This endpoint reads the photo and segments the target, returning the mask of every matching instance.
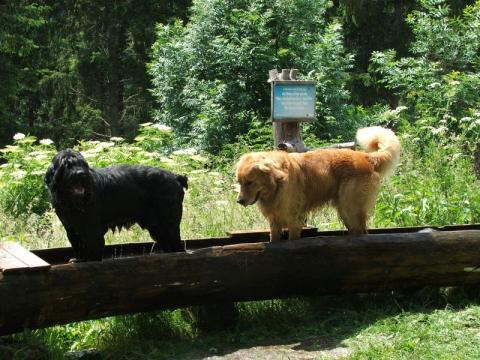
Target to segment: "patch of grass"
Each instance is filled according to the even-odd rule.
[[[256,346],[274,346],[297,343],[296,347],[310,351],[326,350],[338,347],[345,347],[352,350],[351,359],[402,359],[406,358],[439,359],[446,358],[477,359],[479,354],[480,312],[478,288],[467,294],[460,289],[427,288],[416,292],[361,295],[344,297],[300,298],[242,303],[238,304],[240,315],[239,324],[232,330],[203,333],[196,329],[186,310],[165,311],[157,313],[131,315],[78,323],[29,332],[15,338],[32,343],[45,343],[51,351],[52,358],[61,359],[65,351],[90,348],[100,349],[106,359],[189,359],[230,353],[238,349]]]
[[[450,358],[475,359],[480,357],[480,304],[477,292],[465,294],[449,289],[429,289],[416,293],[401,293],[333,298],[308,298],[238,303],[240,319],[238,325],[230,331],[201,333],[187,311],[183,310],[115,317],[26,332],[8,339],[33,344],[46,344],[53,359],[62,359],[67,351],[92,348],[101,350],[106,359],[149,359],[200,358],[207,355],[224,354],[240,348],[298,342],[300,348],[316,350],[341,346],[350,348],[352,359],[399,359],[410,358],[435,359]],[[404,149],[399,170],[382,187],[371,224],[375,227],[406,226],[433,224],[480,223],[480,190],[478,181],[474,177],[469,158],[462,153],[460,144],[452,144],[447,147],[434,144],[419,150],[414,139],[405,136],[403,140]],[[235,203],[236,194],[233,170],[220,172],[197,169],[189,173],[190,186],[185,198],[182,238],[193,238],[223,236],[227,230],[266,228],[267,223],[255,207],[244,208]],[[0,238],[18,241],[28,248],[69,246],[63,228],[53,212],[49,211],[44,216],[32,215],[15,218],[0,212]],[[309,223],[323,230],[343,228],[334,211],[325,209],[309,216]],[[150,241],[148,233],[135,226],[129,230],[107,235],[107,243]]]
[[[448,144],[431,142],[428,147],[420,147],[420,139],[404,135],[402,140],[404,149],[401,158],[401,162],[396,174],[383,184],[377,202],[375,214],[371,222],[374,227],[410,226],[427,225],[467,224],[480,222],[480,196],[479,181],[475,178],[471,156],[464,153],[461,144],[453,142]]]
[[[378,320],[368,325],[346,343],[355,350],[352,359],[401,359],[405,358],[430,359],[478,359],[480,355],[480,346],[478,346],[478,339],[480,335],[480,306],[478,306],[478,298],[469,300],[465,298],[457,302],[448,303],[443,307],[428,308],[424,309],[417,306],[407,306],[398,313]]]

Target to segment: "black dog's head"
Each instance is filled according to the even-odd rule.
[[[67,149],[59,152],[54,158],[45,175],[45,181],[53,200],[67,201],[73,203],[76,207],[80,207],[88,202],[91,192],[92,182],[92,171],[84,158],[80,153],[71,149]]]

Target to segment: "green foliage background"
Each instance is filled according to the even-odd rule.
[[[385,194],[379,205],[380,219],[376,224],[400,225],[429,223],[472,222],[478,217],[476,184],[470,164],[480,133],[480,2],[421,0],[398,6],[389,1],[379,4],[369,16],[358,8],[358,3],[309,0],[212,0],[189,3],[145,2],[138,6],[131,2],[107,6],[100,0],[35,4],[17,2],[2,6],[2,15],[9,24],[0,31],[0,54],[9,70],[4,93],[0,94],[0,123],[6,135],[10,129],[25,130],[13,136],[15,142],[1,149],[3,162],[0,169],[0,204],[6,213],[15,216],[41,215],[49,211],[47,194],[42,182],[43,173],[56,150],[68,145],[84,152],[95,167],[119,163],[144,163],[171,168],[179,165],[169,156],[184,148],[195,166],[185,168],[183,172],[198,171],[195,156],[201,156],[203,169],[218,170],[231,176],[234,161],[244,152],[272,147],[269,85],[265,79],[270,68],[298,67],[303,77],[317,80],[317,120],[303,125],[304,139],[312,148],[327,142],[352,140],[357,127],[377,124],[394,129],[405,141],[405,162],[400,169],[402,176],[393,180],[399,187]],[[401,16],[404,41],[400,44],[393,35],[385,39],[385,45],[400,45],[395,48],[373,51],[351,33],[354,26],[369,33],[365,26],[366,16],[372,20],[392,16]],[[361,91],[358,80],[363,79],[363,89],[375,88],[379,96],[373,105],[355,103]],[[429,178],[411,177],[412,163],[429,169]],[[368,50],[370,55],[367,69],[363,63]],[[417,189],[409,193],[410,184],[416,184]],[[426,183],[440,181],[425,187],[419,178]],[[18,121],[26,117],[28,126]],[[470,209],[462,213],[456,209]]]
[[[153,47],[153,60],[150,64],[150,72],[153,78],[153,92],[160,106],[156,113],[156,120],[171,126],[184,141],[192,141],[198,146],[216,154],[225,145],[234,142],[238,135],[244,134],[254,126],[255,118],[262,122],[264,127],[269,127],[270,97],[270,87],[266,80],[269,69],[290,67],[298,68],[302,74],[313,73],[312,78],[318,81],[318,120],[310,129],[317,136],[328,128],[331,132],[337,127],[333,124],[326,126],[326,121],[335,117],[339,124],[345,119],[344,113],[349,95],[345,88],[348,72],[353,63],[353,56],[347,53],[343,45],[342,26],[335,20],[329,21],[326,13],[332,5],[327,1],[286,0],[268,1],[261,0],[247,1],[195,1],[191,9],[190,22],[184,26],[181,22],[157,26],[157,40]],[[304,13],[312,14],[305,18]]]
[[[311,0],[152,1],[111,3],[103,0],[57,1],[42,0],[37,2],[19,1],[0,4],[0,61],[0,145],[10,144],[15,133],[20,132],[40,138],[51,138],[58,147],[72,146],[85,139],[104,141],[113,136],[121,136],[130,141],[137,135],[139,124],[154,120],[174,128],[174,146],[192,145],[216,154],[229,151],[231,144],[244,141],[252,143],[257,135],[269,132],[270,90],[266,81],[268,69],[299,68],[301,75],[318,81],[317,121],[305,126],[305,133],[315,144],[338,139],[351,140],[357,127],[378,122],[384,109],[408,106],[408,122],[425,121],[434,126],[444,119],[453,123],[448,129],[459,127],[461,119],[473,117],[478,105],[478,2],[471,0],[423,0],[389,1]]]

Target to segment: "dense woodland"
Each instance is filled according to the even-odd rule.
[[[13,134],[20,132],[54,140],[57,147],[72,146],[81,139],[104,140],[116,135],[132,140],[142,122],[158,121],[173,128],[177,145],[191,144],[215,154],[241,137],[253,142],[269,137],[269,85],[266,81],[269,68],[298,67],[302,74],[318,81],[317,121],[306,129],[307,134],[321,140],[351,136],[355,128],[366,123],[379,122],[387,109],[407,106],[404,116],[410,123],[429,118],[432,126],[447,115],[458,120],[478,108],[479,99],[477,90],[464,96],[469,89],[479,89],[479,4],[472,0],[407,0],[399,1],[335,0],[283,0],[181,1],[159,0],[113,2],[97,0],[25,1],[0,1],[0,146],[11,143]]]

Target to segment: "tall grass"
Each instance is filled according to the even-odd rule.
[[[339,300],[317,299],[298,299],[257,302],[239,304],[240,320],[237,328],[227,333],[201,334],[186,310],[113,317],[101,320],[89,321],[27,332],[13,338],[30,343],[41,343],[48,346],[52,358],[62,359],[66,351],[90,348],[100,349],[107,359],[164,359],[179,356],[197,357],[208,352],[212,348],[225,350],[235,344],[264,344],[287,337],[291,340],[304,336],[325,336],[339,346],[347,346],[354,351],[352,358],[406,358],[413,356],[439,357],[450,348],[472,358],[480,352],[479,348],[468,349],[467,345],[480,333],[480,311],[477,305],[464,306],[462,300],[455,300],[460,312],[450,309],[440,310],[451,301],[436,293],[432,314],[431,304],[419,305],[406,299],[378,298]],[[474,177],[470,157],[464,154],[460,143],[433,143],[419,147],[419,140],[405,134],[402,138],[403,148],[400,165],[396,172],[381,188],[371,226],[376,227],[455,224],[480,222],[480,197],[479,182]],[[229,230],[267,228],[267,223],[255,207],[244,208],[236,204],[236,187],[232,165],[225,170],[213,171],[199,166],[188,169],[189,189],[186,193],[181,231],[183,239],[222,236]],[[0,238],[17,241],[29,248],[69,246],[63,228],[53,211],[49,210],[43,215],[32,214],[15,217],[5,212],[0,212]],[[308,222],[322,230],[344,228],[332,209],[323,209],[310,216]],[[107,235],[107,243],[150,241],[148,233],[135,226],[129,230]],[[451,345],[439,346],[440,340],[446,340]],[[302,326],[296,330],[292,324],[301,322]],[[456,333],[461,339],[453,340]]]
[[[469,153],[465,154],[461,143],[430,142],[427,147],[421,145],[421,139],[405,135],[402,142],[404,147],[400,165],[395,176],[385,183],[380,192],[372,225],[376,227],[459,224],[480,223],[480,195],[479,182],[475,177],[473,169],[473,162]]]

